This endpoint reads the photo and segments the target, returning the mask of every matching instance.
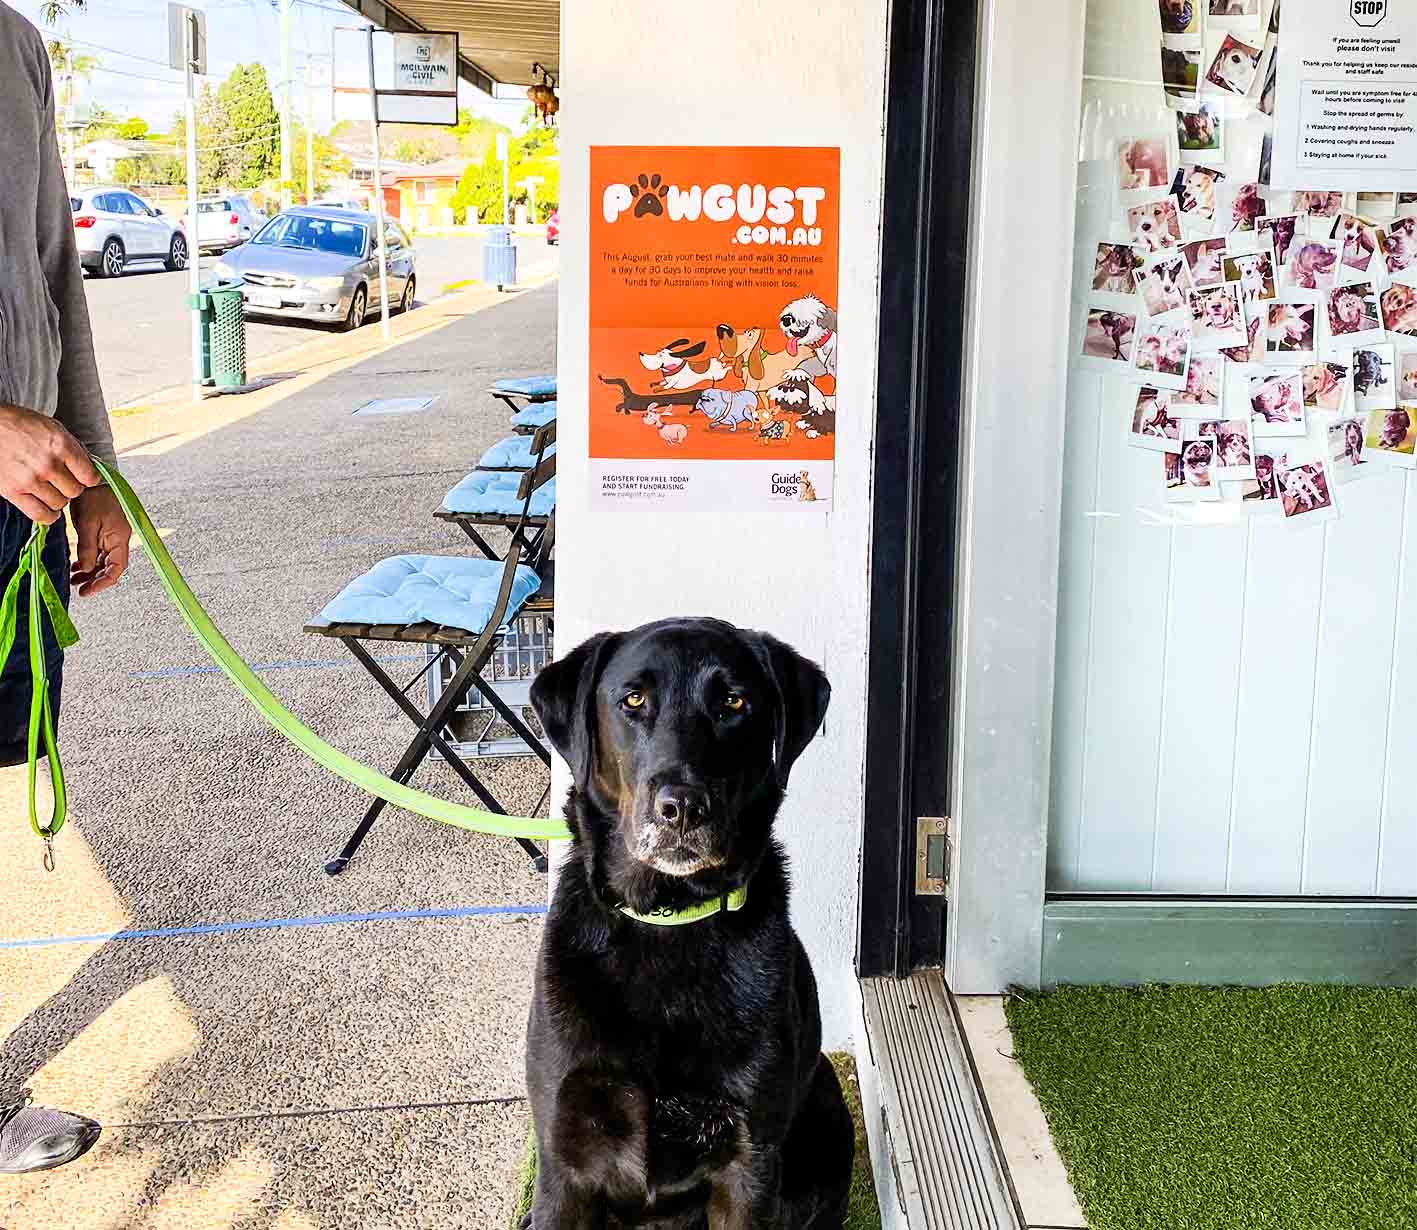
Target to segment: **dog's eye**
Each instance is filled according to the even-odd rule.
[[[621,702],[624,707],[630,710],[639,710],[643,708],[646,702],[646,698],[643,692],[636,690],[632,690],[623,697]]]
[[[746,705],[745,699],[742,695],[735,693],[729,693],[724,700],[724,707],[728,712],[738,713],[743,711]]]

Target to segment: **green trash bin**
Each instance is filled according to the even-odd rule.
[[[202,383],[230,389],[243,386],[247,383],[245,344],[244,309],[242,296],[243,280],[237,279],[215,283],[195,295],[195,307],[199,313],[201,326]],[[193,296],[188,296],[189,306],[193,306]]]

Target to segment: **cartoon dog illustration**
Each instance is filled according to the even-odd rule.
[[[695,411],[702,413],[709,419],[708,430],[725,427],[734,432],[743,424],[751,431],[756,427],[760,394],[748,390],[730,391],[718,389],[709,389],[701,392],[694,406]]]
[[[827,306],[816,295],[807,295],[791,302],[781,312],[778,324],[786,340],[787,353],[798,361],[796,365],[813,376],[830,375],[835,379],[837,363],[838,323],[836,310]],[[813,352],[804,359],[801,352],[804,347]]]
[[[679,391],[650,395],[637,393],[631,389],[627,381],[621,378],[610,378],[598,373],[597,378],[603,383],[621,388],[621,400],[615,408],[616,413],[643,414],[652,406],[661,405],[694,405],[698,402],[700,394],[696,391]]]
[[[809,346],[798,345],[795,354],[786,351],[770,352],[762,344],[763,329],[759,325],[738,331],[726,323],[717,325],[716,332],[719,341],[721,357],[729,363],[731,372],[743,381],[745,388],[756,392],[779,383],[783,375],[803,361],[804,351],[809,358],[815,356],[815,350]]]
[[[679,338],[655,352],[641,352],[638,359],[647,370],[659,372],[661,379],[652,382],[651,387],[656,390],[684,391],[704,382],[715,384],[728,374],[728,367],[716,356],[700,362],[692,362],[707,349],[705,341],[690,345],[688,339]]]
[[[667,424],[663,421],[673,413],[656,403],[651,406],[642,417],[642,422],[646,425],[656,428],[661,439],[670,446],[681,446],[688,434],[688,428],[682,424]]]
[[[783,389],[779,386],[765,391],[760,395],[755,411],[759,444],[766,446],[786,447],[793,436],[796,411],[782,403],[780,396]]]

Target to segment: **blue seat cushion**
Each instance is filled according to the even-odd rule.
[[[543,375],[500,379],[495,382],[494,387],[497,391],[517,395],[531,397],[542,397],[557,394],[557,379],[555,375],[547,374]]]
[[[409,625],[426,622],[464,629],[474,634],[482,632],[495,607],[504,566],[500,561],[454,556],[402,555],[385,559],[351,582],[320,612],[325,619],[339,623]],[[511,618],[540,587],[539,577],[531,568],[518,564],[504,620]]]
[[[449,490],[443,499],[443,508],[451,513],[521,515],[523,500],[516,496],[521,474],[479,470],[471,473]],[[556,479],[552,478],[532,492],[529,514],[533,516],[547,516],[555,509],[555,493]]]
[[[513,426],[523,428],[538,428],[546,425],[556,418],[558,404],[556,400],[544,401],[546,402],[531,403],[514,413],[511,420]]]
[[[499,441],[483,453],[478,462],[479,468],[500,470],[521,469],[530,469],[537,461],[531,449],[532,437],[527,435],[511,435]],[[544,450],[543,457],[555,455],[556,447],[553,443]]]

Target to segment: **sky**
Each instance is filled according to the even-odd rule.
[[[183,74],[167,66],[168,0],[90,0],[86,10],[66,17],[54,30],[40,22],[38,0],[9,0],[12,5],[50,38],[67,31],[78,52],[98,57],[99,65],[82,89],[79,99],[123,116],[140,115],[158,130],[166,130],[184,102]],[[277,86],[280,76],[279,9],[271,0],[211,0],[203,6],[207,17],[208,76],[204,79],[217,86],[237,63],[263,62],[279,106]],[[329,57],[333,27],[369,24],[334,0],[292,0],[291,32],[292,106],[297,117],[303,118],[305,107],[304,72],[308,57]],[[495,100],[462,82],[459,105],[516,129],[528,103],[522,90],[506,101]],[[318,132],[327,131],[332,121],[328,88],[313,93],[314,126]],[[341,118],[356,99],[341,95]]]

